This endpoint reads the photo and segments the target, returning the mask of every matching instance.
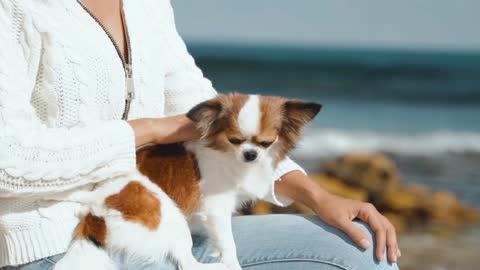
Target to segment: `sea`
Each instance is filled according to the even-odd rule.
[[[310,171],[318,170],[324,161],[349,152],[384,152],[397,161],[404,183],[421,183],[436,189],[446,189],[452,191],[467,205],[480,208],[480,51],[463,51],[330,47],[258,46],[254,45],[190,43],[188,46],[197,63],[219,92],[235,92],[277,95],[314,101],[323,104],[322,111],[306,130],[304,138],[292,156]]]

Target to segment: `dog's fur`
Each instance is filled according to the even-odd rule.
[[[129,260],[141,264],[159,262],[167,257],[175,259],[181,269],[190,270],[236,270],[240,269],[231,228],[231,216],[238,206],[247,201],[265,197],[271,188],[274,172],[277,165],[297,143],[301,128],[314,117],[322,107],[318,104],[273,97],[234,94],[219,96],[196,106],[186,115],[197,124],[203,135],[199,141],[173,145],[148,147],[137,151],[137,164],[139,173],[116,178],[103,183],[93,191],[75,194],[76,198],[89,208],[77,227],[72,244],[66,255],[56,266],[55,270],[116,269],[109,256],[119,253]],[[192,242],[189,226],[194,230],[204,229],[214,241],[221,257],[220,264],[199,264],[191,254]]]

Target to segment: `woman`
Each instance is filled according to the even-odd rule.
[[[200,134],[183,114],[195,104],[217,94],[196,66],[175,28],[172,8],[168,0],[124,0],[84,1],[4,0],[0,2],[0,267],[7,269],[51,269],[67,249],[74,228],[78,221],[75,214],[78,205],[68,202],[58,202],[48,198],[60,199],[73,190],[92,188],[93,184],[135,169],[135,149],[148,144],[165,144],[196,139]],[[293,200],[306,204],[321,217],[284,215],[234,218],[234,232],[241,264],[246,269],[396,269],[395,261],[400,254],[393,226],[372,205],[344,199],[327,193],[311,181],[293,161],[286,159],[278,169],[271,198],[264,198],[283,206]],[[214,261],[209,240],[194,235],[194,252],[200,261]],[[152,265],[150,269],[171,269],[172,265],[165,261],[165,265]],[[118,259],[120,268],[135,267]],[[372,230],[352,219],[362,219]]]

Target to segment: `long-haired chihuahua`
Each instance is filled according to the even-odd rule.
[[[81,192],[75,195],[78,201],[82,202],[86,210],[75,231],[72,243],[64,258],[55,266],[56,270],[117,269],[111,257],[118,254],[139,264],[157,263],[167,258],[174,258],[180,268],[186,270],[241,270],[237,257],[231,226],[232,213],[245,202],[263,198],[272,189],[274,172],[278,164],[294,147],[299,139],[302,128],[315,117],[321,108],[319,104],[268,96],[232,94],[222,95],[199,104],[186,114],[197,126],[203,134],[200,140],[183,144],[151,146],[137,151],[137,163],[138,171],[126,176],[117,177],[102,183],[90,192]],[[191,229],[206,231],[216,245],[221,258],[220,263],[200,264],[192,255]]]

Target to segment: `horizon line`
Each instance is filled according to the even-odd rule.
[[[188,47],[209,47],[222,48],[226,50],[230,48],[263,49],[276,49],[299,50],[318,51],[325,50],[348,51],[391,52],[415,53],[438,54],[447,54],[480,55],[480,48],[476,49],[472,48],[457,48],[435,47],[410,46],[390,45],[370,45],[362,44],[356,45],[334,44],[299,44],[291,42],[278,43],[276,42],[249,42],[227,41],[221,41],[215,40],[203,41],[191,39],[184,39]]]

